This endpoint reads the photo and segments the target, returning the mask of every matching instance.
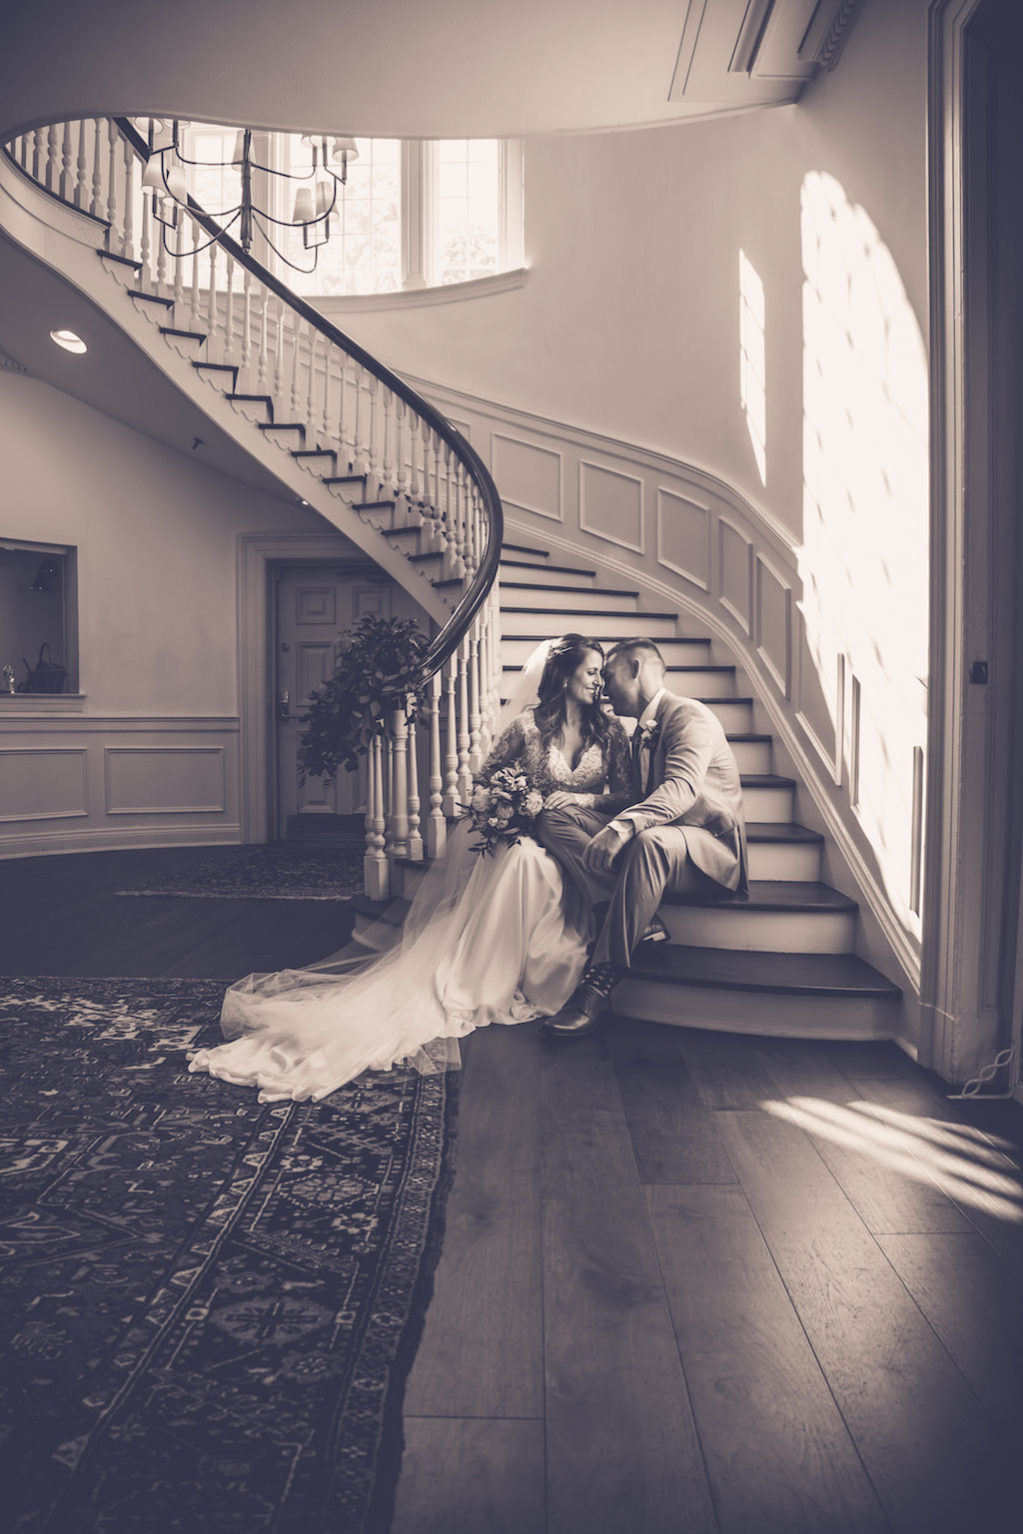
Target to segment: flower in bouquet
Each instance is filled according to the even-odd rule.
[[[494,769],[477,780],[468,806],[460,813],[480,839],[473,844],[473,850],[492,855],[500,845],[515,845],[523,834],[534,835],[536,818],[543,807],[543,795],[519,765],[512,765]]]

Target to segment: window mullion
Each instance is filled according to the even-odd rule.
[[[430,211],[432,205],[431,184],[432,145],[424,141],[402,141],[401,152],[401,175],[402,197],[401,220],[402,258],[402,285],[405,290],[419,289],[428,285],[432,266],[430,232],[432,222]]]

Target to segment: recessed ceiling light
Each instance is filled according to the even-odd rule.
[[[50,332],[51,339],[60,347],[75,354],[83,354],[87,352],[87,345],[76,333],[68,329],[55,329]]]

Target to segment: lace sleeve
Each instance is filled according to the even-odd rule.
[[[529,714],[523,714],[512,720],[496,741],[482,766],[481,774],[486,775],[500,768],[522,761],[526,743],[526,725],[531,722]]]
[[[630,806],[633,802],[631,783],[631,754],[628,738],[617,719],[612,719],[605,757],[605,784],[603,793],[577,796],[580,801],[613,815]]]

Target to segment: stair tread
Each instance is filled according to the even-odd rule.
[[[825,841],[821,833],[793,822],[746,822],[747,841],[752,843],[821,844]]]
[[[790,788],[795,787],[795,780],[789,777],[768,773],[742,773],[741,777],[742,787],[747,788],[764,788],[779,787]]]
[[[324,479],[323,483],[327,485],[342,484],[364,483],[366,479],[366,474],[347,474],[349,475],[332,476]]]
[[[549,551],[529,546],[521,545],[502,541],[502,549],[512,550],[516,552],[533,554],[545,559],[549,559]]]
[[[167,298],[163,296],[147,293],[141,290],[129,290],[129,296],[160,305],[168,309],[173,308],[173,300]]]
[[[542,566],[544,571],[550,571],[560,573],[575,574],[595,577],[596,573],[594,569],[563,565],[546,564]],[[505,559],[502,554],[500,561],[501,566],[525,570],[536,569],[539,567],[527,561]],[[509,547],[507,544],[502,547]]]
[[[325,457],[337,458],[335,450],[320,448],[306,449],[292,450],[292,456],[296,458]]]
[[[700,896],[666,893],[663,899],[663,904],[720,910],[724,913],[765,912],[851,912],[859,909],[856,901],[827,885],[816,881],[755,880],[750,882],[748,900],[728,896],[718,899],[707,899]]]
[[[300,422],[271,422],[267,423],[257,423],[259,429],[263,430],[296,431],[305,432],[305,424]]]
[[[105,249],[97,248],[97,253],[102,257],[132,268],[139,272],[142,268],[142,263],[133,259]]]
[[[689,947],[673,943],[641,944],[628,973],[628,979],[651,980],[681,985],[699,985],[713,988],[827,996],[888,997],[895,999],[901,994],[898,987],[856,954],[792,954],[758,951]]]
[[[605,618],[620,617],[636,618],[641,620],[658,619],[677,619],[679,613],[672,611],[659,611],[645,610],[639,613],[631,609],[619,610],[609,610],[598,608],[572,608],[571,612],[573,617],[583,614]],[[511,614],[550,613],[550,608],[530,606],[512,606],[501,603],[501,613]],[[520,639],[527,637],[519,634],[504,635],[505,639]]]
[[[207,338],[206,334],[190,330],[171,327],[161,326],[159,329],[161,334],[171,336],[196,340],[203,344]]]
[[[509,581],[501,579],[500,590],[525,591],[523,590],[558,592],[559,588],[546,585],[542,583],[521,582],[516,580]],[[639,593],[637,589],[626,588],[588,587],[582,588],[587,596],[633,596],[638,599]]]
[[[213,370],[237,373],[238,369],[236,365],[222,363],[206,360],[194,360],[191,365],[197,369]]]

